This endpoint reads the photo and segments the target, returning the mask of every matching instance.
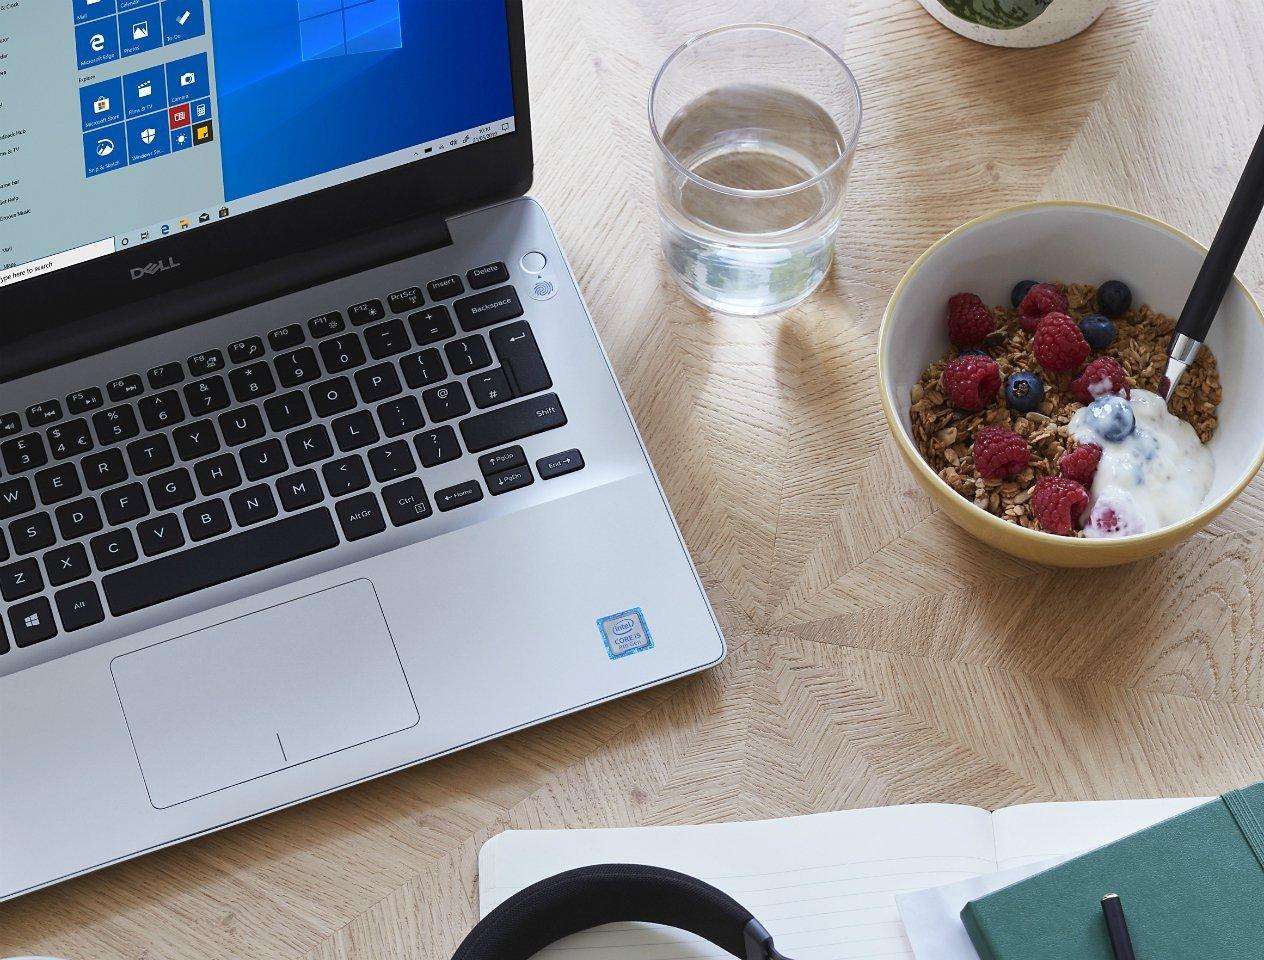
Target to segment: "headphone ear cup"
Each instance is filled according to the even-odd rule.
[[[605,864],[568,871],[535,883],[506,900],[476,925],[457,950],[452,960],[527,960],[541,949],[558,940],[589,928],[615,922],[643,921],[679,928],[700,936],[743,960],[747,960],[747,929],[754,916],[724,892],[696,878],[662,868],[629,864]]]

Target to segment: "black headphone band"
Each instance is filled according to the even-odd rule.
[[[605,864],[571,870],[532,884],[505,901],[488,914],[468,935],[454,955],[453,960],[525,960],[557,940],[595,926],[617,922],[644,921],[683,929],[710,941],[741,960],[785,960],[774,948],[771,936],[753,915],[727,894],[694,877],[661,868],[630,864]]]

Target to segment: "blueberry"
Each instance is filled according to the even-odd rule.
[[[1011,301],[1012,305],[1016,310],[1024,298],[1031,287],[1035,285],[1038,281],[1032,280],[1023,280],[1014,286],[1011,292]]]
[[[1080,330],[1091,347],[1095,350],[1102,350],[1110,346],[1116,338],[1117,334],[1116,327],[1112,320],[1099,314],[1084,316],[1079,323]]]
[[[1107,317],[1118,318],[1127,312],[1132,304],[1132,293],[1129,287],[1121,281],[1112,280],[1104,283],[1098,288],[1097,296],[1099,308]]]
[[[974,347],[960,348],[957,355],[962,356],[967,355],[984,356],[990,356],[987,352],[979,348]]]
[[[1044,399],[1045,393],[1043,384],[1039,377],[1033,373],[1020,371],[1010,375],[1007,379],[1005,387],[1006,398],[1009,405],[1014,410],[1025,413],[1035,410]]]
[[[1133,433],[1135,428],[1135,417],[1129,402],[1121,397],[1113,395],[1100,397],[1092,402],[1087,409],[1087,425],[1104,439],[1111,442],[1121,441]]]

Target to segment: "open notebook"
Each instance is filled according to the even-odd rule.
[[[557,872],[601,862],[647,863],[695,875],[726,891],[754,913],[774,935],[779,950],[797,960],[852,960],[856,958],[913,958],[894,900],[898,894],[976,877],[1033,862],[1080,853],[1187,810],[1202,800],[1146,800],[1023,805],[992,812],[967,806],[915,805],[848,811],[766,821],[695,826],[584,830],[510,831],[490,839],[480,852],[480,907],[483,915],[520,889]],[[645,924],[617,924],[578,934],[540,953],[542,960],[728,960],[729,955],[693,935]]]

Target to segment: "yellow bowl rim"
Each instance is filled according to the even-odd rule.
[[[1193,534],[1237,498],[1264,465],[1264,439],[1251,468],[1231,490],[1184,521],[1149,532],[1126,537],[1097,540],[1063,537],[1009,523],[961,497],[928,465],[906,432],[892,403],[890,386],[885,373],[885,360],[891,328],[891,315],[907,284],[930,256],[959,235],[990,221],[1012,213],[1039,208],[1070,207],[1108,211],[1163,229],[1206,255],[1207,248],[1185,232],[1157,218],[1124,207],[1092,201],[1048,200],[1021,203],[997,209],[967,221],[936,240],[907,269],[889,299],[880,324],[877,359],[880,396],[889,428],[901,447],[906,459],[933,488],[968,505],[998,536],[1012,537],[1047,546],[1059,543],[1092,549],[1127,544],[1129,548],[1160,542],[1173,543]],[[1264,327],[1264,311],[1243,282],[1235,274],[1233,281]]]

